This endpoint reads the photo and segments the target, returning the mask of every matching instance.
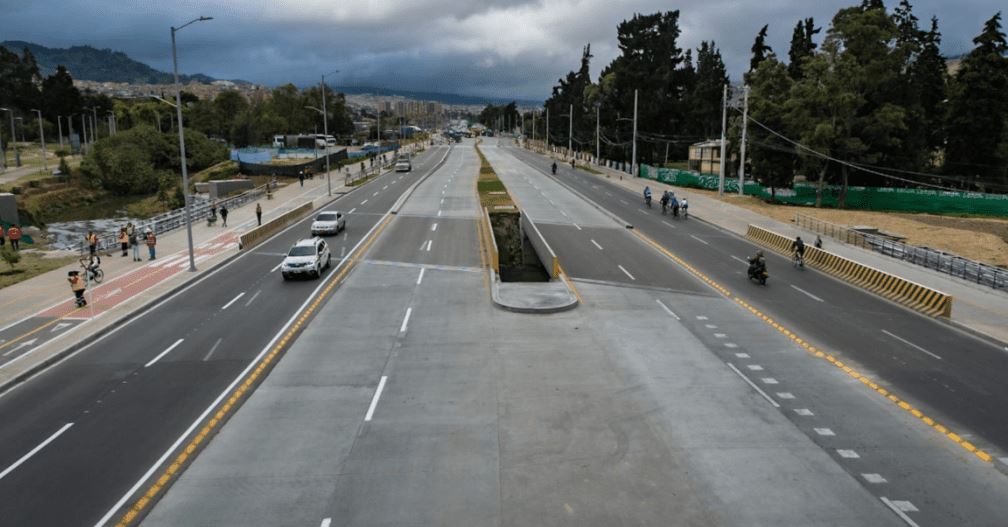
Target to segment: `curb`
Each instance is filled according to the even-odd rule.
[[[571,294],[569,295],[570,301],[566,304],[536,308],[515,306],[504,303],[500,298],[499,294],[500,282],[495,271],[491,268],[489,270],[491,274],[490,278],[491,282],[491,298],[494,305],[503,310],[517,313],[530,314],[549,314],[562,312],[574,309],[579,303],[578,299]]]

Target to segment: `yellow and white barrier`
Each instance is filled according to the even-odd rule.
[[[244,250],[250,248],[279,230],[301,219],[313,211],[313,202],[308,202],[300,206],[241,235],[239,239],[239,249]]]

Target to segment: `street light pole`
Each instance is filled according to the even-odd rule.
[[[638,108],[638,90],[635,88],[634,95],[634,108],[633,131],[632,160],[631,166],[632,176],[637,177],[637,130]]]
[[[727,102],[727,94],[728,86],[726,83],[723,88],[723,98],[722,127],[720,143],[719,181],[718,190],[719,196],[723,196],[725,184],[725,167],[726,139],[725,134],[726,130]]]
[[[744,196],[745,167],[746,155],[747,120],[748,108],[748,99],[750,88],[745,85],[744,92],[743,115],[743,123],[740,150],[739,192],[739,196]]]
[[[568,146],[568,153],[573,159],[572,140],[573,113],[573,106],[574,105],[570,104],[569,109],[569,123]]]
[[[42,121],[42,115],[40,110],[36,109],[32,109],[31,111],[36,112],[38,116],[39,130],[40,134],[41,152],[43,164],[43,168],[45,172],[48,172],[45,146],[44,131]]]
[[[328,196],[332,196],[330,172],[330,164],[329,153],[328,136],[327,119],[325,81],[325,76],[323,73],[321,82],[322,104],[322,109],[324,125],[324,135],[326,139],[326,172],[327,180]],[[331,73],[339,73],[338,69]]]
[[[0,108],[0,111],[8,111],[10,118],[11,138],[10,142],[13,148],[15,160],[15,167],[21,167],[21,162],[19,152],[17,148],[15,130],[13,109],[4,108]]]
[[[546,117],[545,142],[546,146],[547,154],[549,153],[550,140],[549,119],[549,109],[547,106],[546,113]]]
[[[598,165],[600,157],[600,123],[599,119],[600,111],[600,105],[596,103],[596,153],[595,164]]]
[[[58,133],[59,145],[62,150],[63,145],[62,136],[62,131],[61,116],[57,115],[58,127]]]
[[[188,179],[182,116],[181,87],[179,79],[177,63],[176,40],[175,33],[195,22],[209,20],[213,18],[201,16],[177,28],[171,26],[171,32],[173,67],[174,81],[176,88],[176,106],[178,125],[181,165],[183,184],[184,206],[186,222],[189,259],[189,272],[196,272],[192,231],[191,204],[191,199],[188,186]]]

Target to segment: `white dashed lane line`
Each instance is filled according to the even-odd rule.
[[[731,369],[775,408],[780,408],[780,404],[758,386],[751,380],[732,363],[727,363],[730,369]]]
[[[823,299],[795,285],[791,284],[790,287],[800,292],[816,301],[820,302],[824,302]]]
[[[159,354],[150,361],[143,367],[147,368],[153,365],[170,352],[182,343],[185,339],[178,339],[177,341]]]
[[[370,405],[366,413],[364,421],[368,422],[371,421],[384,387],[387,380],[387,376],[382,376],[377,387]]]
[[[15,470],[21,465],[61,435],[67,430],[75,424],[71,422],[64,425],[57,431],[16,461],[0,473],[0,480],[1,480]]]
[[[598,248],[596,249],[603,250],[602,246],[597,243],[594,239],[591,239],[590,242]]]
[[[621,265],[618,264],[618,268],[628,277],[632,280],[636,280],[634,276]]]
[[[656,299],[656,301],[667,314],[671,316],[677,320],[681,320],[679,316],[675,314],[672,310],[665,305],[660,299]]]
[[[891,337],[899,341],[932,357],[939,360],[943,359],[941,357],[909,341],[890,332],[886,330],[882,330],[882,332]]]
[[[690,237],[696,240],[705,245],[710,245],[709,242],[706,241],[696,236],[691,234]]]

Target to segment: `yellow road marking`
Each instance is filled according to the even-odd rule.
[[[278,355],[300,330],[302,326],[360,259],[359,257],[366,252],[393,218],[388,214],[380,225],[364,245],[357,250],[357,256],[348,260],[348,264],[337,274],[288,330],[282,338],[249,374],[233,393],[218,409],[213,418],[209,419],[198,433],[140,498],[139,497],[117,523],[116,527],[126,527],[139,517],[140,513],[151,503],[153,499],[165,490],[173,477],[177,476],[187,460],[197,453],[197,447],[233,412],[256,381],[265,374]]]
[[[558,264],[560,270],[560,274],[562,278],[566,283],[577,299],[578,299],[579,303],[584,304],[584,300],[577,289],[569,278],[566,272],[563,267]]]
[[[35,328],[34,329],[0,345],[0,350],[38,332],[81,310],[83,308],[75,307],[74,309],[67,313],[51,320]]]

